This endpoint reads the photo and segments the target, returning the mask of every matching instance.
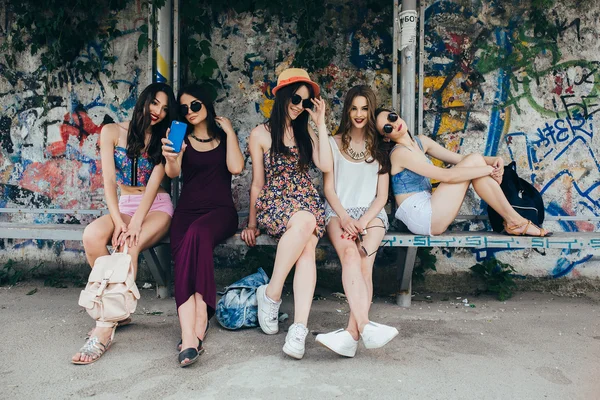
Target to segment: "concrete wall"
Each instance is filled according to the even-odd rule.
[[[597,185],[600,170],[594,115],[600,108],[597,92],[599,56],[597,19],[600,5],[571,0],[555,4],[547,14],[550,24],[534,36],[535,23],[526,12],[527,6],[515,1],[434,2],[426,8],[425,109],[425,133],[451,149],[463,153],[501,154],[507,161],[516,160],[519,173],[543,193],[549,215],[597,216],[600,211]],[[18,71],[0,71],[0,118],[2,206],[24,206],[72,208],[103,207],[97,140],[102,123],[128,118],[140,86],[145,86],[146,55],[136,58],[137,28],[144,16],[138,3],[124,13],[120,29],[128,33],[114,44],[118,58],[114,67],[116,88],[105,78],[95,81],[66,74],[50,77],[51,84],[40,83],[44,75],[34,57],[23,57]],[[245,150],[249,131],[268,116],[273,102],[271,93],[279,71],[294,64],[296,49],[295,25],[277,22],[267,23],[259,16],[232,13],[220,16],[213,33],[213,55],[219,63],[224,87],[216,106],[217,112],[231,118]],[[380,103],[390,106],[392,35],[379,33],[382,27],[391,27],[391,21],[358,6],[338,8],[341,24],[351,12],[365,17],[337,38],[323,36],[321,40],[336,44],[337,56],[324,70],[310,72],[318,80],[330,105],[329,124],[333,131],[339,120],[345,91],[355,84],[367,83],[377,91]],[[513,265],[523,275],[542,277],[600,277],[600,266],[593,251],[549,251],[544,255],[532,251],[514,250],[494,252],[496,257]],[[463,271],[490,254],[490,250],[436,250],[439,274]],[[245,172],[234,180],[234,198],[241,212],[247,210],[251,170],[249,161]],[[61,262],[82,261],[79,244],[40,245]],[[3,243],[0,258],[14,257],[16,249],[23,258],[41,257],[39,249],[30,243]],[[547,223],[552,230],[591,231],[598,228],[597,223]],[[461,214],[484,213],[480,200],[470,193]],[[456,229],[483,229],[483,224],[458,223]],[[92,43],[88,51],[98,51]],[[336,265],[326,262],[330,269]]]

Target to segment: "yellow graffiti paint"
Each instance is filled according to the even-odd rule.
[[[447,113],[443,113],[440,122],[438,133],[438,135],[444,135],[444,134],[457,132],[463,130],[465,124],[465,120],[461,118],[454,117]]]
[[[273,108],[274,102],[274,100],[269,99],[264,96],[263,97],[263,101],[261,105],[260,104],[260,109],[262,113],[265,118],[269,118],[271,114]]]
[[[424,89],[427,93],[427,91],[432,91],[439,90],[444,82],[446,78],[443,76],[434,77],[432,76],[426,76],[424,79]]]
[[[167,79],[170,77],[170,67],[159,51],[157,51],[157,72],[161,75]]]

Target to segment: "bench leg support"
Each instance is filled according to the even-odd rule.
[[[168,279],[169,275],[167,270],[170,266],[168,257],[160,257],[164,254],[157,254],[157,247],[153,247],[144,251],[142,254],[156,282],[157,290],[157,297],[165,299],[169,297]]]
[[[396,301],[399,306],[407,308],[411,307],[412,289],[412,274],[416,259],[417,249],[416,247],[408,247],[405,254],[399,254],[397,276],[399,283],[399,291],[397,295]]]

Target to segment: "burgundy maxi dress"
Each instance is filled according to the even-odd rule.
[[[214,314],[216,305],[216,287],[214,276],[213,251],[216,245],[235,234],[238,226],[238,216],[232,199],[231,176],[226,164],[226,138],[223,138],[215,149],[201,153],[194,149],[186,136],[187,147],[182,160],[182,190],[173,217],[170,231],[172,255],[174,260],[175,290],[175,300],[178,308],[196,293],[201,294],[207,306],[209,320]]]

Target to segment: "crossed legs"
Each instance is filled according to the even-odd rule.
[[[358,340],[360,332],[369,321],[368,315],[371,303],[373,291],[372,276],[372,270],[376,254],[366,257],[361,255],[354,241],[342,236],[344,232],[339,222],[339,218],[334,217],[327,226],[329,237],[340,259],[342,267],[342,281],[345,293],[348,299],[351,311],[347,329],[354,339]],[[363,246],[369,251],[374,251],[378,248],[385,233],[385,229],[369,229],[367,234],[364,238]],[[368,225],[369,227],[376,226],[383,226],[383,222],[379,218],[375,218]]]
[[[436,190],[433,192],[431,200],[432,211],[431,224],[431,234],[438,235],[446,231],[448,227],[455,219],[464,200],[469,184],[472,184],[475,191],[487,204],[500,214],[509,226],[516,226],[523,225],[526,221],[522,216],[515,211],[506,198],[499,184],[490,176],[486,176],[472,180],[458,183],[440,183]],[[482,166],[486,165],[485,159],[480,154],[471,154],[455,165],[458,167],[469,167]],[[525,233],[531,235],[540,235],[540,229],[532,225],[525,227]]]

